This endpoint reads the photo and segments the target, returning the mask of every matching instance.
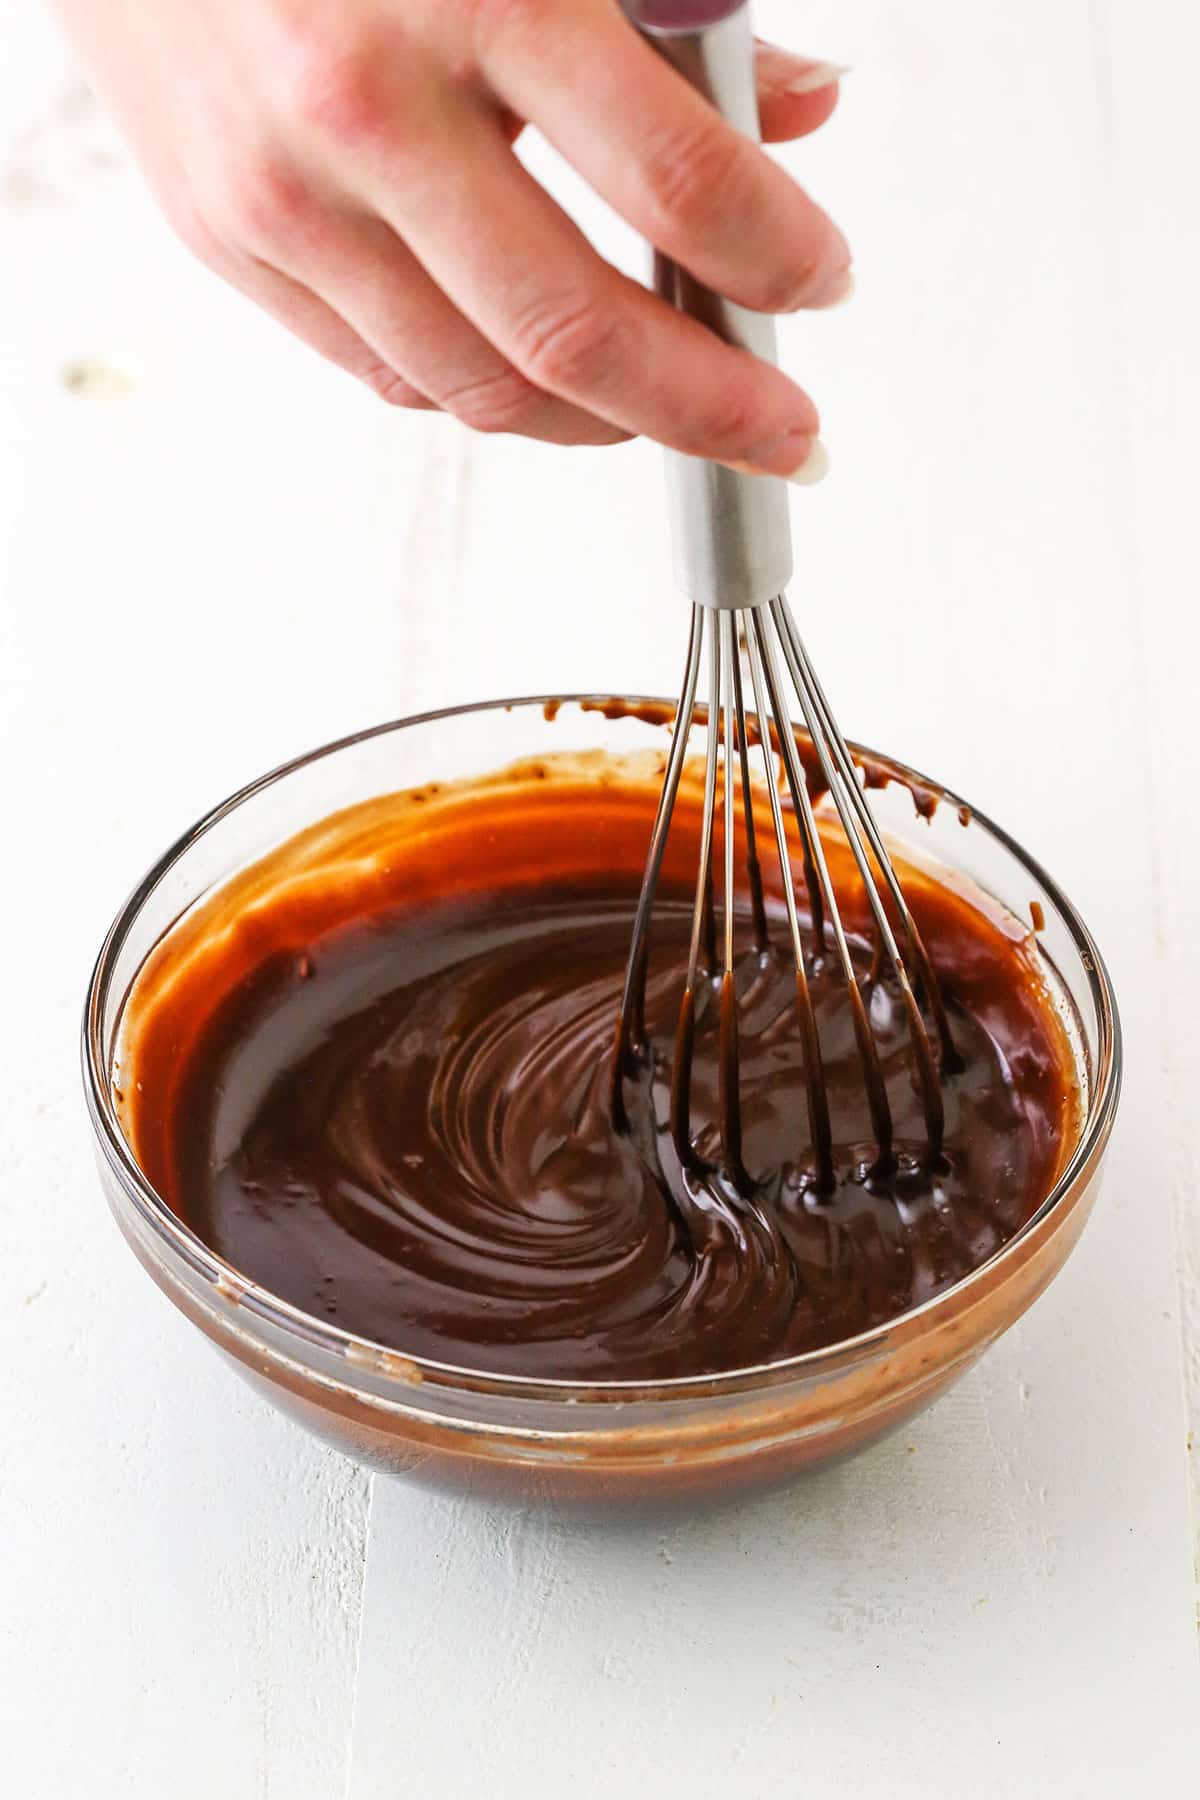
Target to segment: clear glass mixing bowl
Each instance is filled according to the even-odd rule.
[[[931,821],[916,820],[910,792],[895,784],[873,795],[877,817],[901,847],[962,873],[1021,919],[1040,906],[1042,955],[1070,1026],[1084,1099],[1079,1139],[1053,1192],[1018,1235],[964,1281],[886,1325],[822,1351],[714,1377],[596,1385],[496,1376],[407,1357],[311,1317],[247,1280],[207,1248],[170,1210],[139,1170],[118,1120],[110,1074],[123,1004],[143,960],[183,913],[240,869],[334,810],[399,789],[492,771],[519,759],[576,750],[663,750],[663,726],[630,716],[607,718],[592,696],[550,704],[542,697],[447,710],[389,724],[316,750],[242,789],[188,831],[146,875],[109,930],[89,985],[83,1028],[84,1078],[101,1179],[115,1218],[137,1257],[168,1296],[265,1396],[337,1447],[381,1469],[438,1484],[527,1499],[642,1500],[734,1491],[782,1478],[871,1442],[933,1400],[1024,1312],[1062,1266],[1091,1210],[1119,1096],[1119,1024],[1107,972],[1085,925],[1056,884],[1010,836],[948,792]],[[704,727],[693,730],[695,754],[703,754]]]

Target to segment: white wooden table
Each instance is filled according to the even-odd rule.
[[[74,1047],[82,988],[103,928],[134,879],[181,825],[249,775],[333,734],[425,704],[538,687],[673,685],[683,628],[669,591],[653,450],[553,453],[387,412],[281,337],[175,248],[37,14],[7,20],[0,66],[0,716],[3,780],[0,1378],[0,1730],[6,1791],[21,1800],[626,1796],[1115,1796],[1195,1793],[1200,1746],[1187,1409],[1200,1409],[1200,1236],[1192,1193],[1200,1051],[1196,485],[1200,368],[1194,122],[1200,27],[1169,0],[1019,0],[1005,7],[767,0],[762,26],[853,64],[839,120],[789,159],[844,222],[856,248],[860,291],[851,308],[787,325],[784,350],[822,403],[834,474],[795,502],[806,597],[874,599],[883,649],[868,656],[837,603],[812,614],[809,639],[848,729],[938,772],[1016,830],[1064,881],[1107,949],[1124,1008],[1129,1080],[1105,1198],[1065,1276],[979,1370],[900,1438],[786,1493],[699,1520],[602,1529],[430,1497],[366,1474],[303,1436],[242,1387],[140,1274],[107,1218],[91,1166]],[[632,246],[559,172],[555,179],[617,256]]]

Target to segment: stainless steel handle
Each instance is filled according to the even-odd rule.
[[[745,475],[706,460],[667,451],[667,485],[678,578],[688,597],[709,607],[729,609],[762,604],[783,592],[792,576],[793,560],[786,485],[775,477]],[[658,51],[737,128],[758,141],[760,136],[752,29],[746,0],[624,0],[626,13]],[[745,309],[706,288],[668,258],[655,251],[654,284],[658,294],[726,340],[773,364],[777,359],[775,326],[771,318]]]

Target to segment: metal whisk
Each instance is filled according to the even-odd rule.
[[[815,1184],[826,1192],[836,1184],[833,1135],[786,817],[773,757],[778,745],[806,893],[813,957],[833,953],[849,1003],[877,1152],[871,1172],[886,1176],[895,1165],[891,1109],[866,1002],[871,986],[890,970],[901,1000],[924,1114],[927,1159],[939,1156],[945,1127],[941,1079],[960,1065],[935,974],[843,737],[795,625],[784,591],[794,568],[785,487],[774,478],[749,476],[697,459],[668,452],[668,483],[678,575],[693,604],[686,667],[628,958],[617,1032],[614,1093],[619,1123],[623,1122],[622,1080],[648,1053],[644,1004],[651,923],[670,825],[678,797],[707,644],[707,745],[700,849],[685,987],[676,1034],[670,1093],[670,1130],[681,1164],[697,1161],[690,1120],[697,998],[702,983],[718,977],[704,940],[711,934],[714,848],[719,774],[723,817],[722,942],[719,952],[720,1130],[725,1168],[741,1184],[749,1179],[743,1166],[738,1074],[738,1006],[734,983],[735,849],[740,817],[756,946],[766,951],[768,931],[751,774],[751,748],[759,743],[794,968]],[[741,130],[759,135],[752,38],[745,0],[627,0],[627,11],[656,47]],[[873,967],[860,985],[791,721],[789,695],[794,695],[864,889],[874,933]],[[774,361],[773,322],[712,294],[666,258],[655,256],[656,291],[731,341]],[[750,717],[745,706],[742,646],[754,703]]]

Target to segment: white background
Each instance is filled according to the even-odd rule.
[[[0,1733],[8,1790],[23,1800],[617,1796],[1097,1796],[1194,1792],[1199,1744],[1187,1408],[1200,1408],[1200,1238],[1193,1198],[1200,1025],[1195,775],[1200,308],[1194,126],[1200,27],[1168,0],[1019,0],[1006,6],[774,0],[758,14],[766,33],[855,66],[834,124],[787,159],[847,227],[860,285],[851,307],[787,324],[783,351],[822,404],[833,475],[796,499],[798,612],[847,729],[941,775],[1018,832],[1079,902],[1110,958],[1128,1030],[1128,1087],[1102,1205],[1063,1278],[982,1367],[900,1438],[789,1491],[702,1519],[604,1529],[433,1498],[367,1475],[304,1437],[243,1388],[137,1270],[106,1215],[93,1174],[75,1061],[78,1006],[102,930],[137,875],[186,822],[243,779],[331,735],[423,705],[543,687],[673,687],[683,624],[670,592],[654,451],[551,452],[390,413],[285,339],[176,248],[37,14],[6,19],[0,69],[0,723],[3,781],[0,1361]],[[553,178],[616,255],[630,244],[557,170]]]

